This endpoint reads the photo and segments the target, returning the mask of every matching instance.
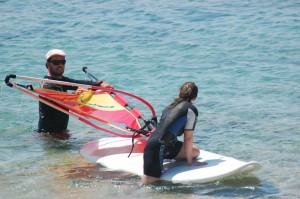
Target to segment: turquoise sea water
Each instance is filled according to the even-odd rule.
[[[109,135],[94,129],[72,118],[69,125],[72,135],[71,139],[65,141],[38,137],[32,132],[37,126],[38,113],[36,101],[2,84],[0,92],[0,198],[115,198],[119,197],[144,198],[300,198],[300,192],[300,12],[300,1],[222,1],[218,0],[188,1],[119,1],[72,1],[36,1],[0,0],[0,61],[1,65],[0,77],[3,81],[7,73],[42,78],[46,73],[44,56],[49,49],[60,48],[67,52],[66,76],[81,79],[86,79],[80,68],[87,66],[100,78],[111,83],[118,89],[131,92],[145,98],[152,104],[159,115],[164,106],[174,98],[180,85],[186,81],[196,81],[200,91],[196,104],[200,113],[196,129],[195,141],[200,148],[246,161],[255,160],[262,164],[262,169],[252,175],[241,176],[205,184],[175,184],[162,182],[149,186],[140,186],[139,177],[120,172],[111,172],[98,165],[87,162],[78,153],[79,148],[89,141]]]

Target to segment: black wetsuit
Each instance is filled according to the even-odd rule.
[[[45,104],[41,102],[39,102],[39,115],[38,132],[53,133],[61,133],[67,130],[68,123],[69,119],[69,115],[62,112]],[[84,80],[77,80],[68,78],[63,76],[61,79],[57,79],[49,76],[45,76],[44,78],[54,80],[69,82],[74,83],[85,84],[99,86],[99,82],[96,82]],[[54,90],[62,91],[65,92],[68,90],[76,90],[78,86],[69,86],[54,84],[47,83],[43,85],[43,88]]]
[[[189,102],[185,101],[180,103],[173,108],[166,108],[163,112],[157,128],[155,130],[151,135],[144,150],[144,174],[148,176],[157,177],[161,177],[163,163],[163,159],[174,159],[180,151],[182,147],[183,142],[177,140],[177,137],[182,135],[184,132],[184,130],[194,130],[196,123],[198,115],[198,111],[196,107]]]

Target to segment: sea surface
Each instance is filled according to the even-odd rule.
[[[82,66],[87,66],[94,75],[114,85],[115,88],[133,93],[148,100],[154,107],[159,117],[164,107],[176,97],[180,85],[187,81],[193,81],[198,85],[199,95],[195,104],[198,108],[199,114],[195,135],[195,143],[200,148],[246,161],[259,161],[263,168],[255,173],[203,184],[178,184],[166,182],[158,182],[151,185],[140,185],[140,177],[121,172],[111,171],[97,164],[91,163],[81,157],[78,151],[88,141],[110,136],[71,117],[69,127],[72,136],[68,141],[41,137],[34,133],[38,120],[38,104],[36,100],[6,86],[2,80],[0,91],[0,198],[134,198],[239,198],[300,198],[300,11],[300,2],[296,0],[279,1],[241,0],[232,1],[212,0],[187,1],[169,0],[154,1],[146,0],[114,0],[66,1],[0,0],[0,77],[3,81],[6,75],[11,74],[41,78],[46,74],[45,55],[52,48],[64,49],[67,53],[66,76],[79,79],[89,79],[82,71]]]

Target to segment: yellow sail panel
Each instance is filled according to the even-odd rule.
[[[83,104],[86,106],[93,107],[94,109],[106,111],[113,111],[124,110],[125,108],[118,103],[118,102],[114,100],[112,96],[106,93],[102,93],[98,94],[93,94],[93,95],[90,100]]]

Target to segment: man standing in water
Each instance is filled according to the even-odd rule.
[[[39,102],[39,117],[38,128],[37,132],[59,138],[66,138],[70,137],[67,128],[68,127],[69,115],[64,113],[41,102]],[[48,71],[47,75],[43,78],[52,80],[69,82],[74,83],[85,84],[104,87],[113,87],[108,83],[102,81],[96,82],[93,81],[79,80],[72,79],[64,76],[63,75],[65,69],[66,59],[66,54],[63,50],[57,49],[51,49],[46,55],[46,67]],[[65,92],[68,90],[77,90],[78,86],[69,86],[54,84],[47,83],[43,85],[43,88],[61,91]]]

